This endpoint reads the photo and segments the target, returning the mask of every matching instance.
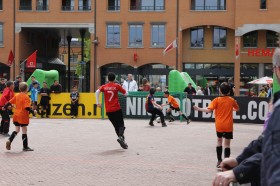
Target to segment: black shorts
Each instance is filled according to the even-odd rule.
[[[170,106],[171,109],[176,111],[180,111],[180,108],[179,107],[177,108],[172,107],[174,106]]]
[[[28,124],[19,124],[18,122],[14,122],[14,125],[17,126],[24,127],[30,125]]]
[[[233,139],[233,132],[215,132],[217,133],[217,137],[219,138],[223,138],[222,137],[226,139]]]

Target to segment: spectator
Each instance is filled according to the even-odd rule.
[[[160,87],[156,87],[156,92],[161,92],[161,88]]]
[[[269,84],[268,92],[267,93],[267,97],[271,98],[271,97],[273,94],[273,84],[271,84],[273,83]]]
[[[38,84],[35,80],[32,84],[31,94],[32,108],[33,110],[37,110],[38,94],[39,90],[38,89]],[[34,118],[36,118],[36,115],[33,115]]]
[[[189,95],[195,95],[196,93],[196,91],[194,87],[193,88],[191,83],[187,84],[189,85],[184,89],[184,92],[188,94]]]
[[[37,83],[37,89],[39,93],[40,89],[40,83],[36,80],[35,76],[31,76],[31,85],[30,83],[28,91],[29,93],[32,89],[35,82]],[[34,108],[33,107],[33,109],[34,109]]]
[[[43,86],[40,90],[41,98],[40,102],[41,108],[41,118],[45,117],[44,116],[44,114],[46,114],[46,118],[49,118],[49,102],[50,98],[49,93],[50,95],[50,90],[51,89],[47,88],[47,83],[45,82],[43,82]]]
[[[138,91],[143,91],[143,85],[141,83],[138,88]]]
[[[207,83],[205,88],[204,89],[204,95],[209,96],[213,93],[212,92],[211,88],[210,88],[208,83]]]
[[[3,78],[2,77],[0,84],[0,93],[2,94],[4,90],[6,87],[5,79]]]
[[[197,90],[196,95],[204,95],[202,89],[201,91],[201,87],[199,86],[197,86]]]
[[[267,93],[266,93],[264,88],[261,88],[260,92],[261,91],[259,94],[259,97],[267,97]]]
[[[127,80],[124,81],[122,86],[127,92],[132,91],[138,91],[138,86],[136,81],[134,79],[133,81],[132,74],[128,74]]]
[[[50,89],[51,93],[61,93],[62,91],[62,87],[59,83],[58,80],[54,80],[54,84],[52,85],[51,85]]]
[[[75,86],[72,87],[72,92],[70,93],[71,105],[71,113],[70,113],[72,120],[73,118],[75,119],[77,117],[78,113],[78,109],[79,101],[78,103],[79,97],[79,92],[77,91],[77,87]]]
[[[19,85],[22,81],[22,77],[18,75],[17,77],[16,75],[16,79],[14,83],[14,92],[20,92],[19,87]]]
[[[145,78],[142,79],[143,91],[149,91],[151,88],[149,83],[147,79]]]
[[[229,96],[234,96],[235,92],[235,84],[234,86],[233,81],[230,77],[230,79],[228,79],[228,83],[230,87],[230,92]]]

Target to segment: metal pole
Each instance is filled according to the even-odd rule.
[[[94,90],[96,90],[97,86],[96,74],[97,68],[97,44],[98,44],[97,40],[96,27],[96,23],[97,19],[96,17],[97,15],[96,10],[97,12],[97,7],[96,7],[97,5],[96,0],[94,2]]]
[[[179,0],[177,0],[176,9],[176,40],[177,44],[176,51],[176,70],[178,70],[178,65],[179,61],[177,60],[179,60],[178,55],[179,55],[178,51],[179,45],[178,41],[179,43],[178,39],[179,25]]]
[[[68,91],[70,92],[71,91],[70,84],[71,79],[70,64],[70,49],[72,36],[67,36],[68,46]]]
[[[84,74],[84,64],[83,66],[84,62],[84,43],[85,35],[85,31],[86,30],[82,29],[81,28],[80,33],[82,39],[81,48],[81,56],[82,54],[81,59],[82,62],[81,67],[82,74],[81,89],[83,93],[84,81],[84,76],[83,78]]]
[[[13,18],[14,22],[13,27],[13,47],[14,57],[15,57],[16,56],[15,45],[15,37],[16,39],[15,34],[16,34],[15,32],[16,16],[16,4],[15,0],[13,2],[14,9],[13,12]],[[14,58],[13,67],[13,77],[15,81],[16,77],[15,70],[16,66],[15,62],[16,64],[15,58]],[[11,77],[10,78],[11,80]]]

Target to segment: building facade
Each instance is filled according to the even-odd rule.
[[[33,0],[15,0],[15,7],[12,1],[0,0],[0,76],[6,75],[11,78],[20,73],[19,63],[25,59],[33,50],[38,50],[38,55],[45,59],[42,63],[48,63],[49,59],[61,56],[59,48],[61,39],[67,40],[67,37],[80,38],[82,29],[85,33],[84,37],[90,40],[89,80],[90,91],[94,91],[100,84],[106,82],[106,74],[111,71],[116,72],[118,81],[123,81],[128,73],[133,74],[136,81],[140,84],[143,77],[147,78],[153,86],[158,86],[163,89],[168,83],[168,73],[174,69],[187,72],[198,85],[203,86],[208,82],[213,88],[214,92],[220,83],[233,77],[237,92],[245,95],[248,90],[247,82],[256,78],[264,76],[272,76],[271,56],[274,48],[278,46],[276,33],[280,32],[280,21],[277,13],[280,7],[277,0],[180,0]],[[15,54],[15,67],[10,68],[5,65],[11,49]],[[163,50],[176,38],[178,47],[163,56]],[[67,63],[64,77],[69,75]],[[43,64],[39,67],[44,68]]]

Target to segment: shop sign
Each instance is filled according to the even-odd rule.
[[[272,49],[264,49],[259,48],[255,49],[248,49],[248,56],[251,57],[272,57],[273,54],[275,49],[274,48]]]

